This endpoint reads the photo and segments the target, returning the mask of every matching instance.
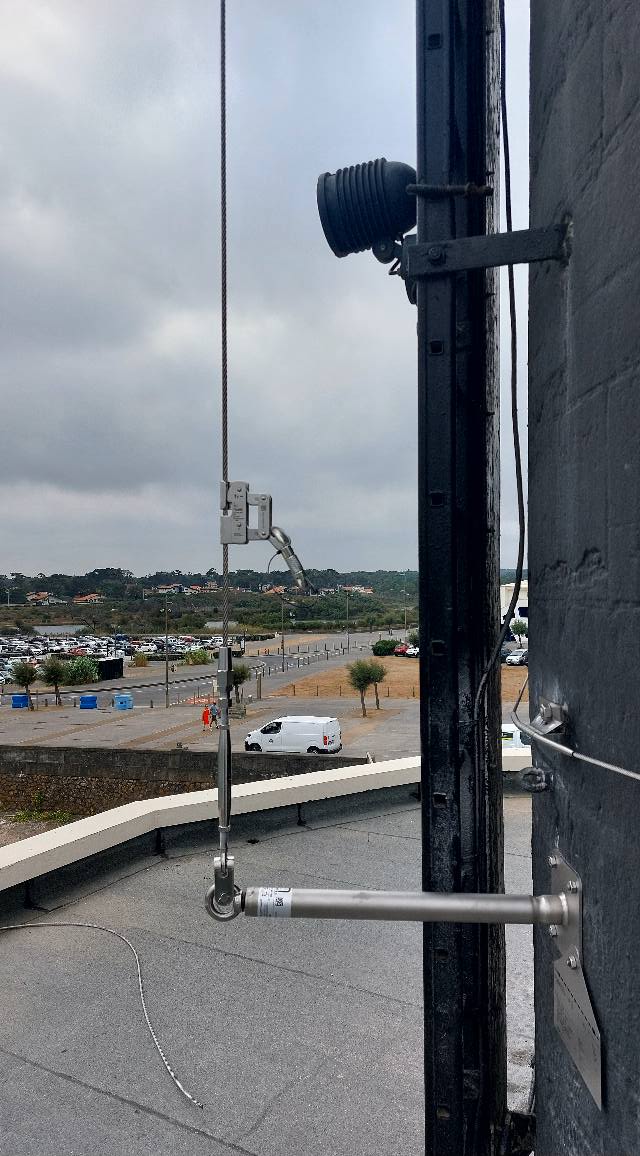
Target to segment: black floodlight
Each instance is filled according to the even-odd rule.
[[[416,197],[407,192],[407,186],[416,184],[416,172],[410,165],[400,162],[388,162],[384,157],[376,160],[337,170],[335,174],[325,173],[318,178],[317,199],[320,218],[327,241],[335,255],[339,257],[373,248],[380,260],[394,260],[394,242],[416,225]]]

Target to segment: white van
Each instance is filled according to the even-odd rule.
[[[250,732],[245,739],[245,750],[258,752],[305,753],[335,753],[342,749],[340,724],[336,718],[316,716],[284,716],[266,723],[262,728]]]
[[[501,730],[502,750],[530,748],[531,744],[531,740],[525,735],[521,733],[515,725],[503,722]]]

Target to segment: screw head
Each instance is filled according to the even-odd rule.
[[[579,889],[577,880],[569,880],[567,883],[567,888],[570,893],[577,893]]]
[[[435,245],[428,248],[427,254],[428,258],[431,263],[438,264],[443,262],[445,254],[443,248],[440,246]]]
[[[573,953],[567,957],[566,962],[567,966],[572,970],[576,970],[579,966],[577,957]]]
[[[558,934],[558,930],[556,925],[551,924],[548,928],[548,932],[551,937],[556,937]]]
[[[557,857],[551,854],[548,858],[548,866],[554,869],[557,865]]]

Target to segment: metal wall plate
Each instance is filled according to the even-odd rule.
[[[554,939],[561,955],[554,963],[554,1024],[596,1104],[602,1110],[602,1078],[601,1039],[584,976],[582,948],[582,883],[580,877],[559,852],[555,849],[549,860],[552,871],[553,891],[566,894],[568,909],[568,923],[556,926]]]

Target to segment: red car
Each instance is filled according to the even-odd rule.
[[[394,649],[394,654],[397,656],[404,656],[409,648],[409,643],[399,643]]]

